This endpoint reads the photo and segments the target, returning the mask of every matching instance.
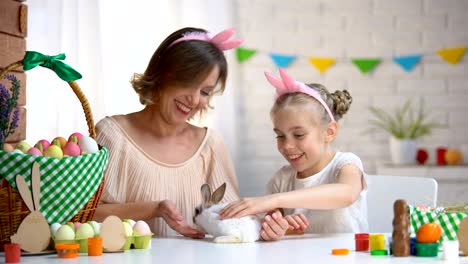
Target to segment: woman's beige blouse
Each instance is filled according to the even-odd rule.
[[[220,135],[208,127],[204,140],[195,154],[185,162],[178,164],[166,164],[154,159],[144,152],[112,117],[106,117],[96,124],[97,136],[97,142],[109,149],[109,163],[105,173],[106,180],[101,199],[104,203],[129,203],[143,201],[159,201],[167,199],[172,200],[190,225],[193,225],[192,217],[196,206],[200,204],[202,199],[200,191],[201,184],[208,182],[213,189],[219,187],[223,182],[227,182],[227,189],[223,201],[231,201],[239,199],[238,185],[233,165],[226,147]],[[175,234],[162,218],[155,218],[148,222],[155,235],[164,236]]]

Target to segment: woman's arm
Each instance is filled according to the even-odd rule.
[[[169,226],[183,236],[194,238],[204,238],[204,233],[197,230],[192,227],[187,223],[182,215],[173,202],[169,200],[162,200],[164,201],[148,202],[127,203],[121,204],[101,204],[97,207],[94,219],[100,222],[110,215],[115,215],[122,219],[147,220],[157,217],[162,217]]]
[[[117,216],[122,219],[148,220],[158,216],[158,210],[159,202],[137,202],[135,203],[103,203],[99,204],[97,208],[94,216],[94,220],[101,222],[108,216],[113,215]]]
[[[357,166],[350,164],[343,166],[339,173],[337,183],[320,185],[302,189],[259,197],[249,198],[244,198],[236,202],[230,204],[221,211],[222,219],[235,217],[236,218],[248,215],[269,211],[275,208],[296,208],[319,209],[334,209],[346,207],[352,204],[358,197],[363,188],[362,177],[362,172]]]

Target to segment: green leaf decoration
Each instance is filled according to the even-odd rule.
[[[373,70],[381,61],[382,60],[377,58],[374,58],[370,59],[352,59],[352,63],[356,65],[363,74],[365,74]]]
[[[256,53],[256,50],[247,49],[239,47],[239,48],[236,49],[236,53],[238,61],[241,63],[247,60],[251,57]]]

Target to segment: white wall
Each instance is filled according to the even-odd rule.
[[[465,115],[468,110],[468,55],[456,65],[451,65],[441,60],[437,55],[424,57],[420,64],[408,74],[390,60],[392,56],[416,53],[432,53],[443,48],[468,45],[468,0],[309,0],[237,0],[237,21],[238,35],[245,39],[244,46],[253,49],[306,56],[325,56],[338,57],[339,61],[322,76],[304,58],[300,58],[287,69],[296,79],[306,82],[321,82],[332,91],[339,89],[348,89],[352,94],[354,101],[350,111],[340,122],[341,128],[335,145],[337,149],[354,152],[361,157],[368,173],[375,173],[376,163],[389,161],[388,138],[385,133],[366,133],[370,117],[368,106],[377,106],[391,109],[402,104],[406,98],[412,98],[417,104],[422,103],[424,107],[431,110],[431,116],[446,126],[422,140],[419,145],[432,151],[438,146],[456,147],[464,150],[467,158],[468,140],[468,120]],[[263,194],[265,183],[281,165],[286,164],[277,151],[268,112],[273,101],[273,90],[266,82],[263,73],[266,69],[277,74],[277,69],[265,53],[261,53],[238,66],[240,86],[236,87],[239,104],[238,113],[238,144],[235,162],[243,196]],[[386,58],[371,74],[363,75],[350,62],[349,57],[367,57],[377,56]]]

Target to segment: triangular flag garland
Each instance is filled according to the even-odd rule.
[[[237,48],[236,51],[237,58],[240,63],[241,63],[247,60],[256,53],[256,50],[241,48]]]
[[[395,56],[391,58],[394,63],[398,64],[401,68],[407,72],[411,72],[418,64],[421,60],[423,56],[430,56],[437,53],[442,59],[451,64],[456,64],[460,61],[464,54],[468,45],[458,47],[442,49],[435,52],[399,56]],[[305,57],[320,73],[324,73],[338,61],[343,61],[344,59],[329,57],[314,57],[298,55],[289,55],[270,52],[268,54],[276,66],[280,68],[285,68],[291,65],[296,60],[301,57]],[[379,63],[389,58],[350,58],[351,62],[364,74],[370,73]],[[246,61],[255,55],[263,52],[256,49],[249,49],[242,47],[236,49],[237,60],[241,63]]]
[[[335,64],[336,60],[337,59],[331,58],[319,58],[311,57],[310,59],[309,57],[309,62],[319,70],[320,73],[324,73],[329,67]]]
[[[421,59],[422,55],[410,55],[406,56],[394,57],[393,60],[394,61],[402,67],[405,71],[409,72],[418,64]]]
[[[272,53],[270,53],[270,56],[277,67],[281,68],[285,68],[289,66],[296,58],[296,56],[280,54]]]
[[[466,47],[455,47],[457,48],[445,49],[437,51],[437,54],[441,57],[446,61],[452,64],[457,64],[464,54],[466,49]]]
[[[373,59],[352,59],[353,64],[354,64],[358,67],[361,72],[365,74],[371,71],[380,63],[381,59],[375,58],[371,58]]]

